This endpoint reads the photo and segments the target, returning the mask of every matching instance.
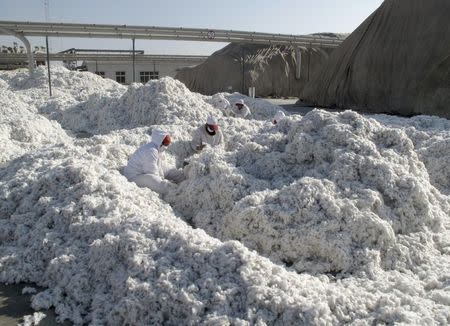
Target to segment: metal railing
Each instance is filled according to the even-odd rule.
[[[79,61],[83,60],[88,61],[109,61],[107,62],[116,61],[128,61],[132,60],[132,54],[107,54],[85,53],[50,53],[50,60],[55,61]],[[154,55],[136,54],[135,57],[136,62],[145,62],[152,61],[159,62],[157,61],[166,62],[189,61],[196,62],[206,60],[208,56],[182,55]],[[13,53],[0,53],[0,62],[9,63],[20,62],[24,62],[28,61],[27,54]],[[46,53],[35,53],[34,56],[36,60],[46,61]]]
[[[0,28],[7,29],[26,36],[73,37],[102,38],[137,39],[173,40],[196,41],[219,42],[231,42],[254,43],[278,45],[310,46],[319,47],[336,47],[343,43],[341,39],[328,37],[317,35],[299,35],[277,34],[228,30],[172,27],[141,26],[125,25],[80,24],[66,23],[21,22],[19,21],[0,21]]]

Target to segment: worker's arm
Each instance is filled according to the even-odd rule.
[[[194,134],[191,143],[191,148],[195,151],[201,151],[205,146],[205,145],[202,141],[201,133],[199,129],[197,129]]]

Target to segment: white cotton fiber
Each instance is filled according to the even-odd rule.
[[[42,320],[46,317],[46,314],[45,314],[41,312],[36,312],[32,315],[27,315],[23,317],[23,323],[19,323],[20,326],[35,326],[39,325]]]
[[[349,111],[338,113],[315,110],[304,116],[289,115],[275,126],[270,119],[281,108],[261,99],[251,99],[236,93],[205,96],[191,92],[179,81],[167,78],[127,87],[89,73],[73,72],[61,67],[52,67],[53,97],[49,99],[45,67],[38,67],[32,79],[25,70],[0,72],[0,104],[4,107],[0,121],[0,281],[4,283],[30,282],[45,288],[32,296],[32,307],[36,310],[54,308],[58,321],[68,320],[77,325],[199,325],[232,325],[450,324],[449,296],[450,260],[448,169],[448,121],[431,117],[405,119],[385,116],[365,116]],[[190,163],[185,169],[188,178],[166,197],[128,181],[120,172],[135,149],[149,141],[151,132],[155,128],[167,130],[174,139],[165,154],[169,164],[180,167],[187,157]],[[217,117],[226,141],[225,149],[216,150],[208,148],[194,155],[190,149],[191,132],[204,123],[211,113]],[[248,119],[227,117],[221,102],[225,99],[231,102],[243,98],[253,113]],[[37,313],[29,321],[39,320]]]

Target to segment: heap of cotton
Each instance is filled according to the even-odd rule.
[[[294,267],[297,271],[324,272],[352,272],[365,267],[376,256],[383,257],[379,262],[382,268],[392,269],[394,265],[404,265],[409,269],[418,262],[406,259],[412,252],[398,249],[396,245],[401,237],[420,232],[430,239],[429,246],[433,247],[432,233],[442,231],[442,224],[450,212],[445,196],[431,185],[425,168],[414,151],[413,144],[403,131],[384,127],[375,121],[367,119],[351,111],[335,114],[315,110],[304,117],[299,123],[293,124],[287,134],[260,131],[237,152],[225,154],[207,153],[190,170],[189,179],[180,187],[178,197],[168,199],[190,216],[195,226],[205,229],[212,235],[224,239],[236,239],[266,256]],[[427,245],[423,250],[431,249]]]
[[[415,149],[420,159],[425,165],[430,176],[430,182],[442,192],[448,195],[450,194],[450,121],[446,119],[429,116],[417,116],[410,119],[383,115],[374,115],[373,117],[382,123],[389,126],[403,129],[414,144]]]
[[[68,319],[76,324],[141,325],[164,324],[378,324],[448,324],[450,320],[448,286],[450,278],[450,244],[447,197],[431,186],[424,166],[414,151],[430,147],[426,140],[432,137],[444,137],[442,133],[393,129],[351,112],[337,114],[315,111],[304,117],[288,117],[275,126],[269,121],[279,108],[261,100],[245,100],[262,120],[218,117],[226,136],[227,144],[224,150],[206,149],[192,156],[186,170],[189,178],[164,199],[149,189],[141,189],[121,175],[120,171],[136,148],[149,140],[149,131],[155,128],[169,130],[175,140],[166,152],[171,163],[178,164],[188,155],[189,133],[209,113],[222,108],[212,105],[215,99],[188,92],[172,78],[126,88],[114,82],[57,68],[54,79],[56,95],[49,102],[43,74],[28,82],[21,72],[0,73],[0,87],[10,91],[0,93],[1,104],[14,99],[2,118],[9,131],[0,135],[6,152],[16,145],[7,137],[18,137],[21,129],[10,123],[17,116],[24,116],[33,124],[56,125],[55,134],[49,129],[50,138],[58,138],[57,123],[48,121],[45,112],[72,131],[84,131],[98,134],[87,138],[75,138],[70,131],[54,144],[30,131],[32,147],[21,153],[20,159],[6,159],[0,173],[0,282],[33,282],[47,289],[32,296],[32,306],[37,309],[54,307],[59,320]],[[78,97],[76,88],[84,84],[84,94]],[[222,95],[229,100],[240,95]]]
[[[0,167],[8,161],[17,157],[31,150],[46,145],[52,145],[70,141],[70,139],[58,123],[51,121],[44,117],[35,113],[35,109],[23,101],[23,99],[10,90],[7,84],[0,79],[0,92],[3,96],[0,96],[0,106],[2,110],[0,117]]]
[[[27,154],[21,162],[13,162],[0,175],[2,182],[0,192],[5,201],[1,205],[1,216],[11,216],[0,220],[1,238],[1,282],[31,281],[48,288],[33,297],[32,306],[37,309],[55,308],[59,320],[68,319],[77,324],[86,323],[120,325],[124,324],[237,323],[270,323],[275,322],[294,323],[299,317],[306,322],[322,321],[335,322],[339,320],[322,305],[316,306],[328,296],[338,298],[339,289],[327,288],[329,283],[326,277],[321,279],[289,272],[250,252],[237,242],[224,243],[188,226],[152,191],[138,188],[124,179],[118,172],[107,168],[108,157],[91,153],[83,147],[67,146],[66,148],[43,151],[39,154]]]
[[[89,73],[75,71],[71,71],[61,66],[51,66],[51,79],[54,98],[49,99],[48,94],[48,76],[47,67],[39,66],[34,70],[34,74],[30,79],[28,70],[20,70],[8,72],[1,72],[0,78],[7,82],[12,91],[19,91],[33,98],[32,102],[38,106],[44,105],[49,101],[51,104],[52,100],[77,101],[86,101],[93,95],[105,94],[112,96],[117,93],[123,93],[127,88],[109,79],[104,79],[97,75]]]
[[[92,96],[85,102],[80,102],[67,109],[60,109],[60,105],[50,105],[44,110],[50,117],[59,121],[63,127],[77,132],[106,133],[112,130],[152,125],[170,124],[187,125],[188,127],[195,126],[206,120],[209,115],[214,115],[219,118],[223,116],[223,111],[218,103],[205,96],[191,92],[180,82],[168,77],[157,80],[153,80],[144,85],[138,84],[131,85],[128,90],[119,96],[109,96]],[[261,100],[252,100],[255,116],[261,119],[267,119],[276,112],[276,107]],[[218,104],[218,108],[212,106],[211,104]]]

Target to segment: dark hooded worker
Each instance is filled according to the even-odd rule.
[[[282,120],[285,118],[285,113],[283,111],[279,110],[274,116],[272,120],[273,125],[274,124],[277,124]]]
[[[124,170],[124,174],[130,182],[134,182],[140,187],[147,187],[160,194],[166,195],[175,184],[184,180],[185,178],[183,171],[175,169],[168,169],[164,158],[163,153],[172,142],[170,135],[166,132],[159,130],[153,130],[150,142],[138,148],[130,157],[127,165]]]
[[[235,117],[245,118],[246,117],[250,114],[251,114],[249,107],[246,105],[242,99],[240,99],[233,105],[231,114]]]
[[[217,147],[223,145],[223,136],[222,132],[219,127],[218,120],[214,117],[210,115],[207,119],[206,124],[202,125],[194,132],[193,137],[191,144],[192,149],[197,152],[202,150],[206,146]]]

